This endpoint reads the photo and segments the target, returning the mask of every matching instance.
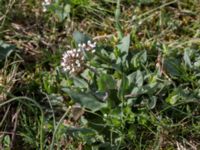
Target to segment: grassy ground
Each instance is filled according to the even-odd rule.
[[[23,0],[0,0],[0,149],[94,149],[143,149],[184,150],[188,149],[195,150],[200,149],[200,85],[200,0],[138,0],[134,1],[128,0],[117,1],[113,0],[85,0],[57,1],[53,2],[44,10],[43,1]],[[96,52],[87,57],[85,70],[80,74],[73,75],[63,72],[61,65],[62,54],[67,51],[77,46],[77,34],[83,38],[80,32],[89,35],[97,44]]]

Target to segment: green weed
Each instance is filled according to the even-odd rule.
[[[198,0],[189,1],[185,0],[180,1],[176,0],[172,1],[166,0],[162,1],[156,0],[119,1],[109,0],[102,1],[90,0],[79,0],[25,1],[11,0],[7,1],[1,0],[0,5],[0,111],[0,149],[101,149],[167,149],[199,149],[200,107],[199,103],[200,91],[199,85],[200,47],[200,20],[199,16],[200,6]]]

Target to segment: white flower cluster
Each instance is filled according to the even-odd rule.
[[[81,64],[84,64],[84,57],[82,53],[81,54],[81,50],[73,49],[74,50],[69,50],[64,53],[62,59],[61,66],[62,66],[64,71],[68,71],[70,74],[74,74],[77,73],[82,72],[83,69],[84,71],[84,66]]]
[[[84,44],[78,44],[78,49],[74,49],[66,51],[63,55],[62,58],[61,67],[62,65],[63,70],[69,72],[69,74],[80,74],[85,69],[85,65],[84,52],[89,52],[93,53],[95,52],[96,42],[92,43],[91,41],[88,41],[87,44],[83,43]]]
[[[51,0],[44,0],[42,3],[43,8],[43,12],[46,12],[47,10],[47,5],[48,7],[51,3]]]
[[[82,51],[87,51],[85,52],[91,51],[93,54],[95,52],[96,42],[93,43],[89,40],[88,42],[87,40],[87,44],[83,43],[84,44],[78,44],[79,49]]]

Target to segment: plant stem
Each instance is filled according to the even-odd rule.
[[[50,149],[51,150],[53,150],[54,143],[55,141],[55,137],[58,130],[65,117],[67,116],[70,111],[70,109],[66,110],[66,111],[59,121],[57,125],[54,130],[51,144]]]

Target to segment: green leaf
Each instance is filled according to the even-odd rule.
[[[136,84],[139,88],[140,87],[143,85],[143,75],[141,71],[139,69],[136,74]]]
[[[103,108],[107,106],[107,103],[100,102],[97,98],[90,93],[88,92],[77,92],[68,88],[63,88],[62,90],[68,94],[72,99],[73,101],[78,103],[82,106],[91,110],[95,112],[96,111],[101,110],[99,109]]]
[[[118,47],[122,55],[123,62],[125,62],[126,58],[128,55],[128,53],[130,45],[130,34],[127,35],[127,36],[122,39],[120,43],[117,47]]]
[[[169,104],[173,105],[178,101],[179,97],[178,95],[174,94],[170,94],[170,95],[166,100],[166,102],[171,103]]]
[[[5,135],[3,138],[3,141],[2,142],[4,146],[5,150],[9,150],[10,145],[11,141],[10,136],[9,135]]]
[[[70,4],[75,5],[82,5],[85,6],[83,5],[87,6],[90,2],[90,0],[70,0]]]
[[[55,4],[49,6],[49,8],[48,6],[49,10],[52,10],[57,16],[60,22],[61,21],[62,22],[63,21],[67,18],[70,17],[71,8],[70,4],[65,4],[67,5],[63,4],[63,5],[57,3],[53,3]]]
[[[185,49],[183,58],[185,62],[185,64],[189,66],[191,69],[192,67],[191,61],[189,55],[189,54],[187,49]]]
[[[147,104],[149,109],[151,109],[155,108],[157,101],[157,97],[155,96],[150,96]]]
[[[173,89],[175,90],[171,93],[169,95],[166,99],[166,103],[167,102],[172,105],[176,104],[181,98],[182,96],[181,97],[182,93],[182,90],[180,89]]]
[[[85,80],[75,76],[73,76],[73,81],[75,86],[79,88],[86,88],[87,89],[88,88],[88,84]]]
[[[149,5],[154,3],[156,1],[154,0],[138,0],[135,2],[141,5],[145,5],[149,4]]]
[[[134,87],[131,92],[131,95],[135,95],[144,94],[142,92],[142,88]]]
[[[100,92],[102,91],[94,93],[95,97],[100,100],[103,101],[105,101],[108,97],[108,92]]]
[[[141,87],[134,87],[132,91],[131,92],[132,95],[136,95],[147,94],[151,95],[155,93],[156,92],[158,91],[156,90],[163,88],[163,84],[155,83],[151,83],[146,85],[145,85]]]
[[[97,79],[97,83],[98,85],[99,91],[106,91],[111,89],[115,89],[116,87],[116,82],[111,75],[105,74],[101,74],[101,76]]]
[[[0,40],[0,61],[4,60],[5,58],[9,56],[12,51],[13,51],[15,47],[11,45],[7,44]]]
[[[127,76],[129,82],[129,86],[134,85],[135,87],[135,81],[137,73],[138,72],[134,72],[130,74]]]
[[[165,58],[164,61],[164,67],[163,65],[164,68],[167,72],[168,73],[172,76],[176,76],[174,77],[181,76],[182,75],[181,64],[178,59],[172,57],[170,58]]]
[[[75,127],[65,126],[67,127],[67,131],[65,131],[69,133],[67,134],[70,134],[74,136],[75,136],[75,137],[80,139],[80,138],[85,142],[91,145],[92,143],[96,142],[97,139],[98,141],[97,131],[93,130],[95,129],[87,128],[81,128]]]
[[[136,68],[142,64],[145,64],[147,60],[147,52],[146,51],[143,51],[136,53],[131,60],[131,64],[134,65],[132,66]]]
[[[96,133],[96,131],[92,129],[86,128],[81,128],[71,127],[69,126],[67,130],[67,131],[72,133],[75,132],[80,132],[84,134],[90,134],[95,135]]]
[[[135,86],[140,87],[143,85],[144,79],[142,72],[140,70],[136,70],[138,71],[132,73],[127,76],[129,82],[129,86],[132,86],[130,87],[134,86],[135,88]]]
[[[69,4],[66,4],[64,8],[64,12],[65,16],[68,16],[71,10],[71,8]]]
[[[73,39],[75,40],[76,44],[83,43],[87,43],[88,40],[91,40],[88,36],[78,31],[74,31],[76,32],[73,32]]]
[[[119,85],[118,95],[120,99],[123,99],[125,93],[128,88],[129,83],[128,79],[124,73],[122,76],[122,78]]]

